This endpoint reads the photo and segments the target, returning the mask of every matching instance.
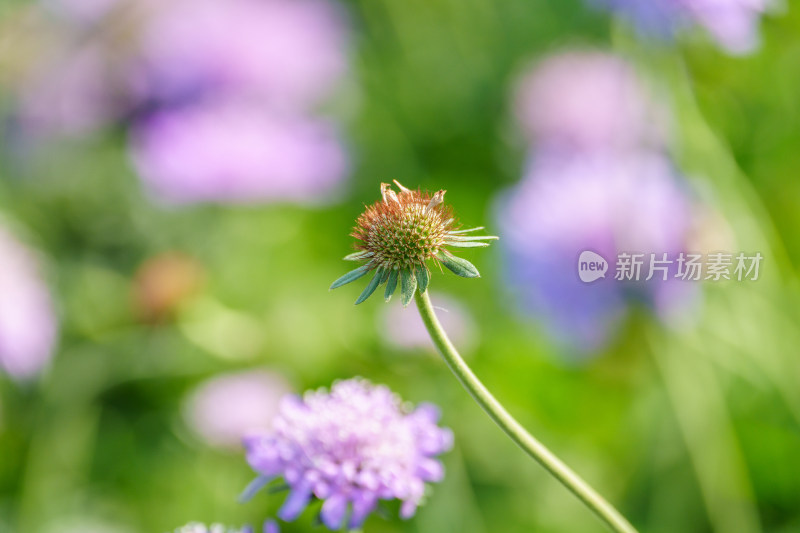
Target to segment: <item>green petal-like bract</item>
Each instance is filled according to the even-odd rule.
[[[393,268],[389,274],[384,295],[385,300],[388,302],[395,291],[397,285],[399,270]]]
[[[349,272],[338,279],[331,284],[330,289],[335,289],[358,279],[366,274],[370,269],[369,263],[357,268]]]
[[[413,297],[417,285],[417,281],[413,273],[408,269],[403,269],[401,273],[401,299],[403,306],[407,306]]]
[[[441,251],[437,256],[437,258],[444,266],[457,275],[468,278],[480,277],[480,273],[473,264],[466,260],[455,256],[445,251]]]
[[[422,266],[423,267],[418,267],[415,271],[418,289],[420,293],[424,293],[427,288],[429,280],[429,273],[426,267]]]
[[[376,271],[375,274],[367,286],[356,301],[355,306],[361,303],[371,296],[378,286],[380,285],[383,274],[383,269],[379,267]]]

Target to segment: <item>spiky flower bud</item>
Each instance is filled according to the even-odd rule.
[[[407,306],[416,291],[425,292],[430,278],[427,261],[432,260],[462,277],[479,277],[479,271],[467,260],[454,256],[446,247],[484,247],[490,244],[482,241],[497,239],[493,236],[467,236],[467,234],[484,228],[459,229],[450,207],[443,204],[445,191],[441,190],[433,194],[408,189],[395,180],[399,192],[393,191],[390,184],[381,183],[382,199],[366,209],[358,219],[352,235],[359,241],[356,245],[358,251],[345,257],[345,260],[365,261],[365,264],[341,277],[330,286],[334,289],[358,279],[370,272],[375,271],[371,280],[355,303],[361,304],[381,285],[385,283],[384,297],[388,302],[400,283],[402,304]]]

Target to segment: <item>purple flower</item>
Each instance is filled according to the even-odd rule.
[[[149,83],[149,90],[158,99],[171,99],[185,95],[235,93],[247,99],[257,99],[279,109],[306,109],[327,95],[340,80],[347,69],[347,47],[345,27],[341,15],[334,5],[323,0],[172,0],[158,7],[141,35],[140,56],[141,67]]]
[[[57,335],[57,321],[48,289],[38,274],[38,265],[32,253],[9,234],[5,228],[0,228],[0,367],[13,378],[23,380],[31,378],[42,370],[52,357]]]
[[[685,247],[689,225],[689,201],[669,160],[656,152],[571,154],[545,152],[535,154],[524,179],[500,204],[499,221],[504,230],[501,242],[506,260],[508,279],[525,307],[540,317],[557,339],[581,349],[590,350],[602,346],[631,302],[640,301],[666,315],[682,299],[675,296],[686,291],[686,284],[680,281],[622,282],[613,279],[617,254],[621,252],[668,255],[672,258]],[[577,275],[578,256],[586,249],[599,254],[610,264],[606,278],[584,284]],[[649,260],[642,267],[642,281],[648,275]]]
[[[347,158],[334,127],[325,121],[300,116],[278,115],[267,112],[262,107],[237,103],[218,103],[160,112],[138,124],[131,137],[131,154],[135,166],[148,186],[157,196],[174,203],[214,201],[251,202],[275,199],[304,200],[323,197],[333,191],[347,172]]]
[[[529,142],[560,150],[628,150],[661,144],[666,134],[666,113],[656,105],[630,65],[619,57],[601,52],[588,51],[557,54],[549,57],[521,76],[515,88],[515,114]]]
[[[435,457],[452,446],[452,432],[437,426],[439,410],[428,403],[412,410],[385,386],[376,386],[357,378],[335,383],[330,391],[322,390],[306,393],[303,397],[291,396],[284,399],[279,416],[274,420],[274,433],[250,437],[245,440],[248,462],[265,480],[281,476],[292,489],[279,514],[280,518],[289,521],[296,519],[314,497],[322,500],[321,517],[323,523],[332,530],[341,528],[349,510],[349,528],[358,528],[381,500],[402,500],[401,515],[405,519],[413,516],[425,493],[426,482],[440,481],[443,477],[443,466]]]
[[[320,114],[319,108],[334,92],[348,71],[347,28],[339,8],[327,0],[128,0],[116,10],[113,0],[47,0],[70,17],[50,29],[56,44],[35,58],[34,65],[22,78],[17,116],[23,141],[53,134],[85,136],[106,125],[122,122],[130,131],[130,152],[140,176],[157,197],[171,203],[208,202],[318,201],[328,198],[348,174],[348,159],[337,128]],[[82,22],[96,23],[98,31],[87,30]],[[117,30],[100,31],[105,24]],[[126,38],[122,41],[112,39],[122,33]]]
[[[189,396],[185,409],[185,417],[190,427],[212,445],[223,446],[240,446],[243,437],[255,431],[271,430],[273,420],[278,413],[280,399],[291,391],[290,386],[281,375],[264,371],[246,371],[221,375],[201,383]]]
[[[703,26],[725,50],[732,54],[740,54],[750,52],[759,45],[758,23],[761,15],[769,8],[770,0],[588,0],[593,3],[612,10],[631,20],[641,33],[662,38],[671,36],[685,28],[697,25]]]

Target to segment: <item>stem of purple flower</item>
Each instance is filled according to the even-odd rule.
[[[456,350],[436,316],[427,291],[422,293],[418,291],[415,295],[417,306],[427,330],[446,363],[474,399],[489,416],[512,440],[556,478],[614,531],[620,533],[637,533],[635,528],[608,502],[579,476],[518,423],[478,379]]]

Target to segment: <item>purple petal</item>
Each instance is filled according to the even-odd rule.
[[[307,486],[302,485],[292,489],[288,497],[279,511],[278,516],[283,520],[289,522],[295,520],[303,511],[307,506],[310,500],[311,492]]]
[[[250,500],[253,496],[270,482],[275,477],[271,476],[258,476],[247,486],[238,499],[239,503],[244,503]]]
[[[376,508],[377,503],[377,499],[373,494],[367,493],[358,493],[353,497],[352,504],[352,511],[348,525],[350,529],[357,529],[361,527],[369,514]]]
[[[347,509],[347,498],[341,494],[335,494],[326,500],[323,505],[321,511],[321,517],[324,524],[331,530],[337,530],[341,528]]]
[[[263,529],[263,533],[279,533],[280,531],[278,524],[273,520],[267,520],[264,524]]]
[[[413,517],[416,512],[419,503],[415,500],[407,500],[403,502],[400,511],[400,517],[405,520]]]

